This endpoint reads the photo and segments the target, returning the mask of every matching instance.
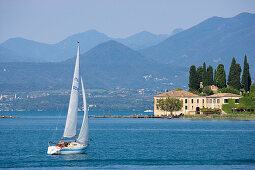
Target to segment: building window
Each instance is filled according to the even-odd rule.
[[[204,103],[204,99],[202,99],[202,103]]]
[[[192,109],[193,111],[193,107],[192,105]]]
[[[217,99],[217,103],[220,103],[220,99]]]
[[[187,99],[185,99],[185,103],[187,103]]]
[[[192,98],[191,101],[192,104],[194,102]]]
[[[187,106],[185,106],[185,110],[187,110]]]
[[[199,103],[199,99],[197,99],[197,103]]]
[[[158,100],[159,99],[156,99],[156,103],[159,103]]]
[[[239,99],[235,99],[235,103],[239,103]]]
[[[212,103],[212,99],[211,98],[209,103]]]
[[[216,103],[216,99],[213,99],[213,103]]]
[[[224,99],[224,103],[228,103],[228,99]]]

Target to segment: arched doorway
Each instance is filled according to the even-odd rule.
[[[196,114],[200,114],[200,108],[198,107],[196,107]]]

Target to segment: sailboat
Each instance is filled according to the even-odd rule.
[[[61,140],[58,144],[53,145],[49,142],[48,150],[47,153],[52,155],[55,154],[68,154],[81,153],[85,152],[86,148],[87,148],[89,143],[88,136],[88,115],[86,101],[85,92],[83,82],[81,76],[82,95],[83,97],[84,115],[82,124],[78,138],[77,137],[77,126],[78,110],[78,106],[79,84],[79,54],[80,46],[78,41],[78,47],[76,60],[74,72],[73,80],[69,105],[64,132],[62,137],[63,143]]]

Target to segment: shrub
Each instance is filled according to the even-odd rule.
[[[255,97],[255,86],[254,85],[250,87],[250,97]]]
[[[218,92],[225,93],[229,93],[236,94],[240,95],[240,91],[236,89],[235,89],[232,87],[228,87],[226,88],[222,88],[217,90]]]
[[[209,86],[205,86],[202,91],[202,92],[207,94],[208,95],[212,95],[213,93],[210,87]]]

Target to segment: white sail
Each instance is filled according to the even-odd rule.
[[[81,77],[82,92],[83,98],[84,114],[84,116],[82,124],[80,131],[79,136],[77,140],[77,142],[84,144],[86,144],[87,146],[88,142],[88,114],[87,110],[86,99],[84,87],[83,82]]]
[[[64,132],[63,137],[66,138],[70,138],[76,136],[77,132],[77,118],[78,102],[78,98],[79,80],[79,43],[78,45],[77,55],[76,62],[74,71],[73,82],[71,92],[67,117]]]

